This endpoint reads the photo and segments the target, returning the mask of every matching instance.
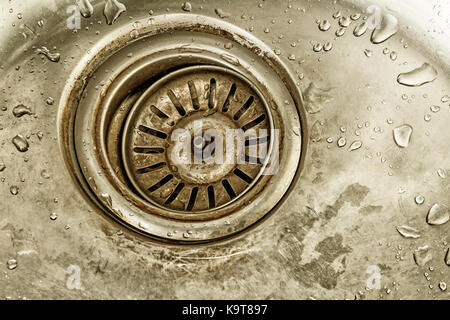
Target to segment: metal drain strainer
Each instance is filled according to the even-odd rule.
[[[211,66],[199,66],[186,68],[170,74],[154,84],[146,90],[135,104],[128,117],[123,135],[122,152],[123,160],[127,175],[136,190],[147,200],[166,208],[184,211],[202,211],[216,209],[236,200],[258,182],[268,162],[272,145],[271,132],[273,128],[273,120],[270,111],[255,88],[239,74],[223,68]],[[264,158],[259,158],[258,146],[264,150]],[[177,146],[186,146],[185,150]]]
[[[204,242],[226,238],[252,226],[281,204],[299,170],[302,146],[302,132],[300,120],[302,100],[293,79],[277,56],[263,43],[246,32],[223,21],[208,17],[185,14],[170,14],[151,18],[151,23],[135,23],[107,36],[90,51],[90,55],[75,69],[62,97],[59,117],[60,141],[67,165],[74,178],[97,207],[119,222],[140,233],[153,238],[181,243]]]

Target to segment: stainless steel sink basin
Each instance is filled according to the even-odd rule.
[[[449,245],[450,131],[450,58],[449,28],[450,2],[442,0],[354,1],[297,0],[281,1],[251,1],[31,0],[18,3],[3,1],[0,5],[0,102],[0,180],[0,299],[429,299],[449,299],[450,259]],[[209,129],[277,129],[255,144],[270,144],[269,152],[277,152],[280,167],[271,175],[262,174],[274,159],[252,163],[248,155],[243,165],[173,166],[168,154],[172,147],[166,133],[180,127],[191,128],[193,119],[207,119]],[[213,140],[197,140],[203,149]],[[149,156],[158,160],[151,164],[146,162]]]

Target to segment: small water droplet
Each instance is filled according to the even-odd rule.
[[[13,270],[17,268],[18,264],[16,260],[15,259],[11,259],[7,261],[7,267],[9,270]]]
[[[419,205],[422,205],[424,203],[425,199],[422,195],[417,195],[415,198],[415,203]]]
[[[216,8],[215,11],[216,15],[220,17],[222,19],[228,18],[230,15],[230,14],[226,12],[222,9],[220,8]]]
[[[46,100],[46,103],[49,105],[53,105],[54,103],[54,98],[50,97],[49,96]]]
[[[188,2],[184,2],[182,5],[182,10],[188,12],[190,12],[192,9],[192,5]]]
[[[346,30],[346,28],[345,27],[341,27],[337,29],[335,33],[335,34],[337,37],[341,37],[345,34]]]
[[[339,21],[339,25],[342,27],[347,27],[351,24],[352,20],[348,17],[343,16],[341,17],[340,17]]]
[[[13,195],[17,195],[19,192],[19,187],[14,185],[15,186],[11,186],[10,189],[10,193]]]
[[[373,53],[372,52],[371,50],[367,49],[365,49],[364,52],[365,56],[369,58],[370,57],[371,57]]]
[[[55,221],[58,217],[58,215],[54,212],[52,212],[49,217],[52,221]]]
[[[447,287],[447,284],[444,282],[440,282],[439,285],[440,290],[442,291],[446,291]]]
[[[330,29],[331,25],[329,21],[328,20],[324,20],[320,22],[318,26],[319,30],[324,31],[326,31]]]
[[[362,145],[362,141],[358,140],[354,141],[350,146],[349,149],[350,151],[354,151],[360,149]]]
[[[445,179],[447,174],[446,175],[446,170],[441,168],[440,167],[437,171],[438,176],[443,179]]]
[[[394,51],[393,50],[390,54],[390,58],[393,62],[394,61],[397,59],[397,53]]]
[[[326,52],[330,51],[331,50],[333,46],[331,42],[328,42],[323,46],[323,50]]]
[[[19,152],[24,152],[28,151],[29,147],[29,145],[27,141],[21,134],[17,135],[12,139],[12,142],[15,146]]]
[[[363,35],[367,31],[368,27],[368,23],[365,21],[363,22],[357,26],[355,28],[353,32],[354,36],[359,37]]]
[[[318,52],[319,52],[323,49],[323,45],[320,43],[316,43],[313,47],[313,51]]]

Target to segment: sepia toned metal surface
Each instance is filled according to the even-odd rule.
[[[32,0],[0,2],[0,144],[0,299],[449,299],[450,274],[449,229],[450,129],[449,29],[450,5],[447,1],[362,1],[327,1],[323,0],[251,1]],[[272,175],[257,175],[268,162],[247,163],[238,169],[254,179],[247,179],[232,166],[173,167],[168,156],[171,140],[154,142],[178,127],[190,129],[196,117],[209,119],[208,128],[245,128],[248,123],[281,132],[280,145],[272,144],[274,137],[266,140],[279,155],[279,170]],[[192,143],[203,148],[209,142],[201,139]],[[171,174],[172,185],[160,182]],[[254,102],[242,110],[250,95]]]

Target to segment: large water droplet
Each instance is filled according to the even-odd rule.
[[[403,237],[408,238],[413,238],[415,239],[420,237],[419,231],[409,226],[404,225],[402,226],[397,226],[396,228],[397,230]]]
[[[390,14],[387,14],[383,17],[380,28],[375,28],[372,34],[371,39],[372,43],[377,44],[381,43],[385,41],[389,38],[397,33],[399,28],[398,26],[398,22],[397,18]]]
[[[108,25],[112,25],[119,17],[120,15],[126,11],[126,9],[125,5],[121,3],[117,0],[106,0],[106,3],[104,8],[104,12],[103,12],[106,19]]]
[[[20,104],[13,108],[12,112],[15,117],[19,118],[25,115],[31,115],[32,113],[29,107],[26,106],[22,104]]]
[[[89,0],[77,0],[76,2],[80,10],[81,15],[86,18],[87,18],[91,17],[94,12],[94,9],[92,5]]]
[[[39,54],[41,54],[48,58],[49,60],[56,63],[60,61],[60,54],[56,52],[57,53],[51,53],[49,49],[47,47],[43,46],[42,47],[37,49],[36,52]]]
[[[432,257],[429,246],[428,245],[421,247],[420,247],[414,251],[414,259],[417,265],[419,266],[423,266],[430,261],[431,261]]]
[[[438,74],[436,69],[428,63],[424,63],[421,67],[415,69],[409,72],[399,74],[397,80],[400,84],[408,86],[415,87],[434,81],[437,77]]]
[[[12,143],[14,144],[18,151],[23,152],[24,152],[28,151],[29,147],[29,145],[27,141],[21,134],[17,135],[12,139]]]
[[[426,219],[428,224],[433,225],[440,225],[444,224],[449,221],[450,217],[449,208],[446,206],[441,204],[435,203],[430,209],[429,211]]]
[[[347,17],[344,16],[339,19],[339,25],[342,27],[347,27],[351,24],[352,20],[348,17]]]
[[[394,140],[397,145],[402,148],[406,148],[409,144],[413,129],[410,125],[406,124],[400,126],[393,129],[393,134]]]

